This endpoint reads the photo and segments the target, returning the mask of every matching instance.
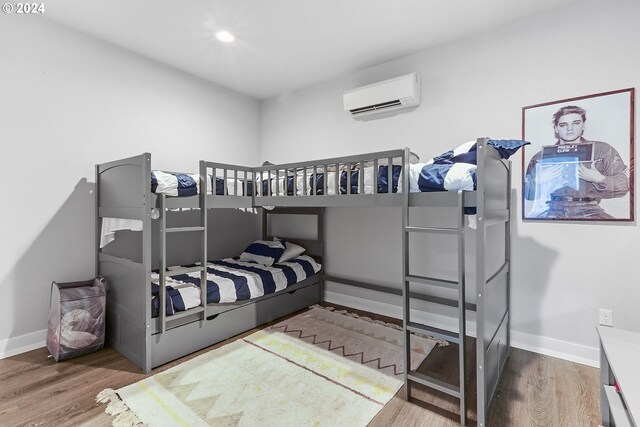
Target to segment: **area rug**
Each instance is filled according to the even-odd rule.
[[[307,311],[133,384],[117,390],[105,390],[98,395],[98,401],[108,403],[107,412],[117,416],[112,423],[117,427],[143,424],[156,426],[365,426],[395,394],[403,384],[404,365],[402,331],[396,326],[320,307],[315,307]],[[424,337],[412,337],[411,363],[415,368],[422,362],[438,342]]]

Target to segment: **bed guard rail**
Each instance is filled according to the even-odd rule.
[[[301,162],[276,165],[269,165],[253,168],[256,179],[258,183],[255,198],[265,198],[283,196],[320,196],[362,194],[380,194],[397,192],[397,183],[401,182],[400,169],[394,166],[404,166],[405,160],[405,149],[397,149],[356,155]],[[364,179],[361,179],[360,171],[364,171]],[[380,168],[386,166],[386,172]]]
[[[244,196],[251,197],[253,193],[254,173],[254,168],[215,162],[200,161],[199,175],[201,189],[206,177],[210,178],[206,180],[206,194],[212,196]]]

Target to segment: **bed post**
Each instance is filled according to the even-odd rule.
[[[200,274],[200,278],[201,282],[200,291],[201,304],[203,308],[202,317],[203,321],[207,319],[207,312],[208,302],[207,298],[208,290],[207,279],[208,257],[208,173],[208,169],[205,161],[199,161],[199,168],[200,194],[198,195],[200,208],[200,226],[202,227],[201,258],[201,265],[203,268]],[[212,173],[212,195],[216,193],[214,181],[215,177]],[[246,187],[246,179],[245,184]]]
[[[143,216],[142,220],[143,224],[142,239],[142,262],[145,273],[145,298],[146,302],[144,307],[145,313],[145,350],[144,365],[143,369],[145,373],[149,373],[152,368],[152,351],[151,308],[151,280],[152,258],[152,230],[151,217],[152,201],[150,184],[151,168],[151,164],[150,153],[145,153],[143,157],[144,164],[143,164],[141,177],[144,190],[143,199]]]
[[[405,368],[403,378],[405,387],[404,394],[405,401],[409,401],[411,397],[411,385],[409,381],[409,373],[411,369],[411,333],[408,328],[410,320],[410,293],[408,277],[410,273],[409,258],[409,240],[408,235],[409,213],[409,194],[410,190],[409,179],[409,163],[410,149],[405,147],[402,162],[402,205],[401,238],[402,244],[401,248],[402,262],[402,277],[403,319],[404,359]],[[388,190],[391,194],[392,182],[392,176],[391,171],[393,167],[392,159],[389,159],[388,168]]]
[[[261,210],[261,237],[262,241],[267,239],[268,229],[267,209],[263,207],[264,208],[260,208]]]
[[[95,266],[94,268],[95,272],[94,276],[100,275],[100,267],[99,259],[101,248],[100,249],[101,231],[101,221],[99,211],[99,199],[100,201],[99,188],[100,174],[98,163],[95,166],[95,189],[94,193],[95,201],[94,205],[95,207]]]
[[[486,353],[484,336],[485,298],[485,285],[486,281],[485,260],[485,181],[485,148],[486,139],[477,139],[477,206],[476,211],[477,219],[476,242],[476,321],[477,325],[476,342],[477,397],[477,423],[478,427],[485,427],[487,418],[486,373],[485,359]]]
[[[321,304],[324,300],[325,277],[324,272],[326,268],[325,247],[325,236],[326,238],[325,230],[324,217],[325,209],[320,207],[317,217],[317,237],[320,241],[321,249],[322,263],[322,267],[320,273],[319,297],[319,301]]]
[[[477,233],[476,244],[477,262],[476,266],[477,312],[476,318],[477,326],[477,399],[478,427],[486,427],[489,416],[490,406],[496,393],[503,374],[510,348],[510,264],[511,172],[510,161],[502,159],[495,149],[488,144],[489,138],[482,138],[477,141],[478,152],[477,157]],[[497,271],[487,271],[485,255],[493,248],[487,248],[487,236],[500,230],[504,231],[504,261]]]
[[[506,341],[507,349],[505,360],[510,356],[511,350],[511,337],[510,328],[511,324],[510,320],[511,304],[511,220],[512,216],[511,209],[511,183],[512,177],[511,172],[511,162],[507,159],[506,164],[508,167],[507,190],[507,203],[506,208],[508,217],[505,223],[505,262],[508,266],[508,269],[506,273],[507,311],[507,315],[506,319],[507,323]]]

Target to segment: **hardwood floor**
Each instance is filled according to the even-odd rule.
[[[55,363],[45,348],[0,360],[0,426],[110,426],[112,417],[104,413],[105,406],[95,403],[95,395],[105,388],[116,389],[146,377],[135,365],[111,348],[65,362]],[[517,349],[512,349],[503,380],[490,414],[489,426],[571,427],[598,426],[599,420],[598,369]],[[414,398],[411,402],[403,401],[403,389],[379,412],[369,426],[458,426],[458,400],[436,391],[414,386],[411,391]],[[419,371],[450,382],[457,382],[458,347],[453,345],[435,348],[420,367]],[[467,348],[468,426],[476,426],[475,411],[475,341],[469,338]],[[224,342],[155,369],[153,374],[224,344]],[[398,322],[394,319],[369,315],[382,320]],[[239,336],[249,335],[253,330]]]

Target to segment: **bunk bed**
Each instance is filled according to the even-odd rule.
[[[407,149],[255,168],[255,172],[262,183],[262,191],[254,195],[254,206],[309,207],[361,207],[402,206],[402,290],[327,274],[324,280],[384,293],[401,295],[403,305],[403,328],[405,344],[405,366],[410,367],[410,341],[412,333],[421,333],[459,344],[459,385],[449,384],[410,369],[405,369],[405,400],[411,399],[411,383],[417,383],[458,398],[460,405],[460,424],[466,425],[465,361],[466,333],[466,311],[476,311],[477,426],[484,427],[510,350],[510,250],[511,164],[507,159],[526,141],[504,141],[518,144],[503,147],[488,138],[480,138],[459,153],[452,151],[445,153],[445,159],[439,159],[446,170],[459,156],[464,164],[471,154],[476,167],[467,171],[474,176],[474,189],[454,191],[415,191],[415,172],[410,166],[412,153]],[[409,263],[409,236],[413,233],[448,234],[457,238],[457,281],[412,274]],[[458,316],[458,332],[452,332],[419,323],[411,319],[411,301],[417,299],[456,308]],[[466,301],[465,248],[465,218],[466,214],[475,214],[476,258],[475,303]],[[409,208],[435,208],[454,208],[457,219],[455,227],[419,227],[409,223]],[[485,256],[488,250],[488,237],[493,234],[504,235],[500,267],[492,270]],[[412,283],[456,290],[457,298],[451,299],[415,292],[411,288]],[[371,189],[367,192],[366,165],[373,165],[373,170],[378,172]],[[426,185],[427,189],[440,189],[438,185]],[[265,189],[265,174],[270,188]],[[436,166],[434,174],[441,172]]]
[[[408,148],[314,161],[246,168],[237,166],[201,161],[198,178],[201,191],[191,197],[170,197],[151,193],[151,159],[149,154],[96,166],[97,198],[97,235],[101,219],[107,217],[142,220],[142,257],[136,262],[98,250],[96,271],[108,279],[109,335],[113,346],[148,372],[152,368],[269,321],[321,301],[324,280],[402,296],[405,346],[405,399],[411,398],[411,384],[418,383],[460,399],[460,424],[466,424],[465,364],[466,311],[476,311],[477,426],[484,427],[510,350],[509,322],[511,169],[506,155],[487,138],[480,138],[472,145],[476,165],[473,170],[473,187],[464,190],[416,192],[416,173],[412,167],[412,154]],[[166,232],[207,232],[207,209],[219,207],[262,208],[262,238],[270,241],[268,216],[282,214],[309,214],[317,217],[316,239],[298,242],[307,247],[307,252],[324,261],[324,207],[355,207],[402,206],[402,289],[396,289],[318,273],[285,290],[255,299],[226,304],[201,304],[195,308],[167,317],[161,300],[159,318],[153,318],[151,311],[152,238],[151,221],[159,209],[160,232],[157,241],[160,251],[160,297],[164,296],[165,275],[171,275],[166,266]],[[412,274],[409,263],[409,236],[412,232],[455,235],[458,248],[457,281]],[[459,385],[448,384],[410,369],[410,348],[411,333],[422,333],[459,344]],[[419,323],[411,319],[411,301],[417,299],[457,308],[458,332],[451,332]],[[465,296],[465,213],[476,214],[476,302],[467,302]],[[409,208],[446,207],[456,210],[456,227],[419,227],[409,223]],[[167,208],[200,208],[201,225],[183,230],[167,229],[164,218]],[[501,266],[493,271],[486,261],[487,240],[499,228],[504,234]],[[452,289],[458,298],[448,299],[412,291],[412,283]],[[201,239],[201,265],[208,263],[206,238]],[[206,289],[203,285],[201,301],[206,301]],[[227,189],[219,192],[219,179]],[[452,154],[442,163],[451,163]]]
[[[152,192],[153,177],[150,153],[137,156],[108,163],[96,165],[96,237],[97,245],[96,272],[108,280],[107,299],[107,334],[110,344],[146,372],[168,362],[319,302],[321,293],[322,270],[279,291],[256,298],[224,303],[207,303],[209,286],[200,286],[199,304],[192,308],[169,315],[167,307],[168,293],[166,289],[170,277],[199,274],[199,283],[208,283],[210,266],[207,251],[208,210],[214,208],[252,208],[251,169],[239,166],[201,161],[197,194],[183,197],[169,197],[162,193],[156,194]],[[103,221],[114,218],[129,221],[140,221],[141,239],[133,251],[101,247]],[[200,248],[199,264],[171,269],[167,264],[168,234],[190,233],[198,236],[194,240]],[[167,211],[177,209],[198,209],[200,222],[195,226],[167,227]],[[307,254],[322,262],[322,209],[311,209],[303,213],[319,217],[317,239],[297,240],[293,242],[305,246]],[[158,289],[156,293],[158,312],[156,317],[152,312],[154,277]],[[212,183],[212,177],[224,183],[224,190]],[[152,230],[152,220],[159,221],[159,230]],[[263,239],[273,239],[264,230]]]

